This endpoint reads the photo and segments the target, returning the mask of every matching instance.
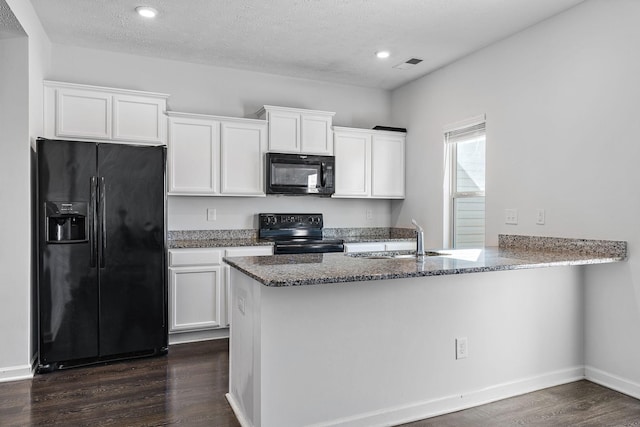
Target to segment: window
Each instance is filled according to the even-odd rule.
[[[445,132],[446,153],[445,182],[445,239],[446,245],[455,248],[461,248],[480,247],[484,246],[485,234],[485,118],[481,116],[450,127]]]

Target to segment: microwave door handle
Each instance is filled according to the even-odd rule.
[[[321,164],[320,174],[321,176],[321,186],[323,189],[326,185],[326,169],[325,164],[323,161]]]

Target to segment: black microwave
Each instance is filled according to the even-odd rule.
[[[266,158],[267,165],[266,190],[267,194],[310,195],[329,196],[335,192],[335,156],[329,156],[276,153],[267,153]]]

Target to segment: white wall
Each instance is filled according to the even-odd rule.
[[[0,159],[0,181],[3,185],[0,195],[0,205],[5,213],[0,222],[0,232],[3,244],[0,248],[0,269],[3,273],[2,284],[0,288],[0,368],[0,380],[30,376],[31,359],[36,351],[32,333],[32,290],[35,279],[32,275],[31,216],[31,161],[30,138],[38,135],[42,128],[42,77],[48,64],[49,42],[29,2],[14,0],[5,1],[27,34],[23,37],[0,41],[0,121],[0,145],[2,152]],[[9,215],[8,211],[19,213]]]
[[[278,105],[336,112],[334,125],[370,128],[379,124],[390,124],[390,91],[334,84],[281,76],[144,57],[54,44],[52,70],[47,79],[169,93],[168,106],[169,110],[238,117],[252,117],[264,105]],[[169,230],[254,228],[253,219],[257,212],[318,211],[325,213],[327,227],[358,226],[390,226],[390,203],[386,201],[338,200],[305,197],[290,198],[268,196],[267,198],[225,198],[171,197],[169,204]],[[218,221],[206,222],[206,210],[209,206],[218,209]],[[365,221],[365,209],[371,209],[374,214],[372,221]]]
[[[2,152],[0,159],[0,180],[3,184],[0,199],[5,212],[0,223],[0,233],[3,237],[0,247],[0,269],[3,273],[0,289],[0,322],[3,326],[0,330],[0,378],[23,375],[28,367],[30,283],[30,218],[28,214],[30,210],[29,199],[30,185],[28,95],[28,40],[24,37],[0,40],[0,84],[0,145]],[[6,215],[9,206],[23,212],[19,215]]]
[[[625,390],[640,396],[640,291],[638,259],[633,252],[640,242],[640,200],[636,187],[640,179],[640,156],[638,108],[640,104],[640,57],[638,53],[640,2],[633,0],[589,0],[570,10],[392,92],[393,123],[409,128],[407,154],[407,200],[392,205],[392,222],[406,222],[411,216],[426,224],[427,246],[437,247],[442,245],[443,126],[482,113],[487,115],[487,223],[487,243],[496,244],[498,233],[506,233],[629,240],[631,257],[627,264],[588,267],[585,282],[586,364],[601,372],[601,381],[614,382],[614,376],[622,377]],[[504,225],[505,208],[518,208],[520,224],[515,226]],[[546,208],[546,226],[535,225],[535,208]]]
[[[343,227],[388,227],[391,221],[389,201],[384,200],[340,199],[334,199],[322,197],[269,196],[261,198],[229,197],[176,197],[169,197],[168,209],[169,213],[168,224],[168,230],[244,229],[258,228],[256,214],[261,212],[268,213],[290,212],[299,213],[314,213],[318,212],[324,214],[324,226],[332,228]],[[208,208],[216,209],[216,221],[207,221],[206,213]],[[372,214],[371,220],[366,218],[366,210],[371,210]]]

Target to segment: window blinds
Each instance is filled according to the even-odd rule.
[[[484,136],[486,130],[485,127],[485,122],[484,122],[456,129],[445,132],[445,143],[449,144],[465,142],[468,142],[473,140],[480,136]]]

